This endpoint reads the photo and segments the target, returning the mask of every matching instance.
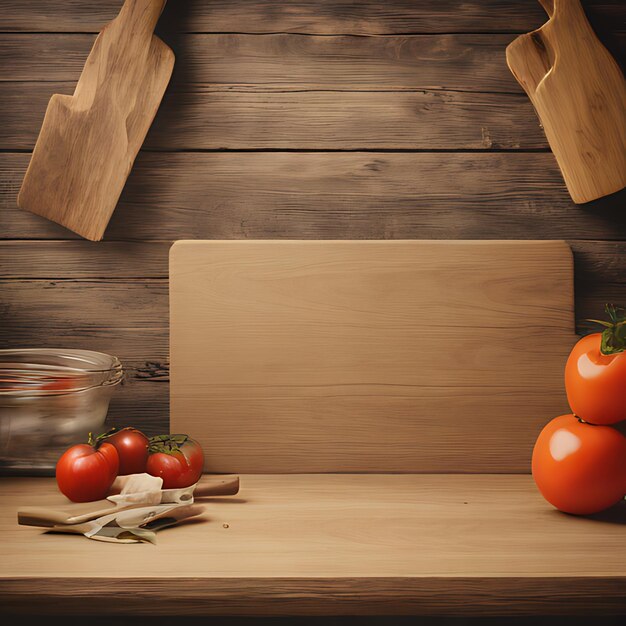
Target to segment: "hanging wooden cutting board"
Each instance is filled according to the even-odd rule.
[[[393,471],[420,472],[528,472],[532,447],[541,427],[555,416],[568,411],[563,382],[563,366],[574,342],[572,253],[563,241],[193,241],[175,243],[170,255],[171,354],[171,431],[191,434],[203,444],[207,471],[248,473]]]
[[[540,28],[517,38],[507,47],[506,56],[509,67],[528,95],[536,110],[563,175],[567,188],[574,202],[582,204],[626,187],[626,84],[619,66],[595,35],[578,0],[540,0],[551,19]]]
[[[84,67],[73,96],[54,94],[50,100],[36,145],[18,197],[18,206],[50,219],[91,240],[101,240],[138,152],[157,111],[174,66],[174,53],[153,31],[167,0],[126,0],[118,17],[106,26],[97,38]]]

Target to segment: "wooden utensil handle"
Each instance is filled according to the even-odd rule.
[[[166,0],[126,0],[117,19],[129,22],[137,33],[150,34],[154,31],[157,22],[166,4]]]
[[[56,525],[66,524],[68,515],[62,511],[56,511],[41,507],[28,507],[18,511],[18,524],[22,525],[46,527],[52,527]]]
[[[239,492],[239,476],[207,476],[203,477],[194,490],[194,498],[209,496],[234,495]]]

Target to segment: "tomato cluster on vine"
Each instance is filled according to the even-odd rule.
[[[541,432],[534,447],[532,459],[532,473],[539,490],[547,501],[563,512],[584,515],[598,513],[618,503],[626,493],[626,438],[616,425],[626,420],[626,310],[608,304],[606,310],[610,321],[591,320],[605,326],[603,332],[587,335],[578,341],[569,355],[565,369],[565,385],[567,398],[572,413],[554,418]]]
[[[130,474],[145,473],[162,478],[164,489],[188,487],[196,483],[202,474],[204,462],[203,450],[198,442],[184,434],[160,435],[149,438],[139,430],[129,427],[119,430],[115,428],[95,438],[90,433],[88,443],[80,444],[71,447],[61,456],[56,466],[56,477],[59,490],[73,502],[86,502],[106,498],[116,477]]]

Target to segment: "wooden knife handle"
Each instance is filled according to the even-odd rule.
[[[233,475],[231,476],[204,476],[197,485],[194,491],[194,498],[209,496],[215,496],[236,495],[239,491],[240,485],[239,476]]]

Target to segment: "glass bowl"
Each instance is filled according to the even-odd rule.
[[[81,350],[37,349],[0,350],[0,473],[53,474],[57,459],[67,448],[76,443],[86,442],[89,431],[98,434],[104,430],[104,424],[113,390],[123,377],[122,366],[116,357],[97,352]]]

